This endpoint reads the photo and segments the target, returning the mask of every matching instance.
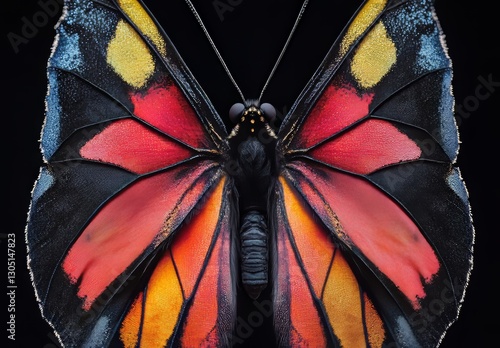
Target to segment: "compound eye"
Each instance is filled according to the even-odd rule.
[[[276,110],[274,107],[274,106],[269,103],[262,103],[260,107],[269,123],[273,123],[276,117]]]
[[[233,122],[234,124],[238,123],[241,116],[245,108],[244,104],[240,103],[237,103],[233,104],[229,111],[229,117],[232,123]]]

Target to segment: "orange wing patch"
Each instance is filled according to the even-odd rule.
[[[223,240],[219,239],[214,247],[211,257],[207,265],[192,304],[189,310],[189,315],[186,322],[182,339],[182,346],[187,347],[212,347],[217,346],[218,337],[216,333],[219,307],[217,282],[213,281],[218,279],[219,271],[228,272],[228,270],[220,270],[224,265],[220,262],[226,258],[223,258],[223,244],[227,244],[229,240]],[[225,266],[229,265],[226,262]]]
[[[142,312],[143,291],[136,298],[130,308],[128,313],[124,319],[120,331],[120,338],[123,343],[125,348],[135,348],[137,343],[139,334]]]
[[[371,301],[366,294],[363,295],[364,305],[364,312],[366,329],[369,343],[371,347],[381,347],[386,337],[386,335],[382,320],[378,314]]]
[[[365,345],[364,330],[362,323],[362,316],[361,299],[359,286],[349,266],[339,251],[337,251],[332,266],[330,270],[328,279],[325,285],[324,295],[322,299],[331,325],[336,335],[344,347],[362,347]]]
[[[293,194],[290,187],[281,179],[284,193],[286,213],[288,218],[288,222],[292,231],[297,231],[293,236],[305,268],[316,296],[320,298],[335,249],[335,247],[330,237],[312,218],[313,214],[303,203],[298,200],[297,196]]]
[[[170,253],[168,251],[157,265],[145,291],[145,303],[142,294],[138,297],[132,306],[123,322],[120,332],[120,336],[126,348],[136,347],[137,340],[140,338],[140,345],[146,347],[163,347],[173,332],[184,300],[172,260]]]
[[[278,234],[278,273],[288,272],[290,305],[290,325],[289,330],[290,343],[320,347],[326,346],[330,327],[335,340],[343,347],[381,347],[385,339],[385,330],[382,320],[368,297],[361,288],[353,272],[341,252],[334,244],[330,233],[316,220],[310,208],[303,203],[296,192],[289,186],[285,180],[281,179],[286,216],[290,233],[286,233],[284,227]],[[285,271],[283,265],[288,265]]]
[[[294,250],[285,229],[282,224],[277,232],[278,243],[277,247],[278,269],[277,273],[278,281],[275,285],[275,294],[279,294],[275,299],[275,315],[277,321],[283,320],[286,324],[277,328],[281,336],[288,337],[289,342],[285,342],[285,346],[303,347],[307,346],[314,347],[322,347],[326,345],[325,335],[324,334],[320,317],[314,302],[315,298],[312,294],[307,280],[304,275],[296,257],[294,257]]]

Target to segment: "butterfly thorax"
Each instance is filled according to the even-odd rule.
[[[231,108],[230,117],[236,124],[228,137],[230,148],[230,162],[226,167],[229,175],[234,177],[240,199],[239,209],[241,213],[251,210],[256,210],[267,213],[267,197],[272,179],[276,170],[275,159],[276,136],[269,123],[275,116],[274,108],[269,104],[260,104],[255,101],[247,101],[245,105],[240,103],[236,104]]]

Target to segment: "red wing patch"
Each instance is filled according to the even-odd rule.
[[[200,149],[213,147],[213,145],[207,143],[207,135],[200,120],[195,113],[193,109],[177,86],[170,84],[159,84],[151,86],[146,93],[135,93],[130,96],[134,107],[133,113],[138,117],[172,138],[177,140],[194,148]]]
[[[417,144],[388,121],[367,118],[370,114],[370,105],[374,95],[370,93],[361,94],[350,86],[338,87],[333,84],[328,86],[309,115],[294,136],[292,144],[288,150],[290,154],[299,153],[337,168],[359,174],[367,174],[388,165],[419,159],[421,151]]]
[[[88,310],[94,301],[118,275],[119,275],[151,245],[156,245],[169,236],[179,225],[205,192],[210,179],[205,173],[216,165],[212,163],[204,163],[187,172],[184,167],[178,167],[173,170],[142,179],[123,191],[103,206],[71,247],[63,262],[63,268],[72,283],[79,283],[78,296],[84,300],[83,307]]]
[[[305,198],[327,226],[336,233],[337,237],[350,248],[355,247],[383,273],[404,293],[415,309],[420,308],[419,299],[425,298],[424,284],[430,283],[440,268],[440,264],[433,249],[412,220],[402,208],[381,191],[365,180],[330,169],[315,169],[297,162],[288,166],[314,181],[306,181],[301,178],[294,181]]]
[[[90,140],[81,148],[80,153],[82,157],[87,159],[114,164],[139,174],[143,174],[164,168],[186,160],[196,154],[188,148],[154,130],[131,119],[122,119],[114,122]]]
[[[398,163],[404,161],[408,161],[418,159],[421,154],[421,149],[406,135],[401,132],[387,121],[373,119],[367,120],[348,131],[315,148],[308,153],[311,157],[337,168],[360,174],[368,174],[385,166]]]
[[[347,127],[369,115],[369,105],[373,98],[372,94],[359,95],[354,88],[348,86],[342,87],[329,85],[324,92],[308,116],[300,126],[300,129],[294,137],[294,142],[291,149],[307,149],[331,137]]]

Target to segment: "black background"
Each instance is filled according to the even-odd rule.
[[[476,231],[475,265],[459,319],[449,330],[441,347],[485,347],[497,342],[499,302],[497,298],[498,256],[498,225],[492,223],[497,211],[498,186],[495,175],[498,156],[497,133],[493,119],[498,113],[500,86],[491,85],[489,91],[481,87],[481,80],[491,80],[500,85],[500,73],[494,65],[498,60],[498,16],[484,0],[469,2],[464,6],[450,0],[437,0],[436,7],[454,66],[454,91],[457,107],[465,111],[457,113],[461,143],[458,163],[468,188]],[[3,182],[5,187],[0,245],[0,280],[3,284],[7,277],[7,234],[16,233],[16,343],[7,339],[8,301],[6,286],[1,287],[0,346],[47,348],[57,346],[49,326],[41,319],[27,271],[24,238],[24,229],[32,186],[37,177],[41,159],[38,140],[43,121],[46,86],[46,65],[54,35],[54,27],[62,8],[56,0],[41,1],[55,5],[57,12],[49,13],[38,1],[24,0],[4,4],[2,24],[2,159]],[[278,54],[300,6],[300,1],[280,1],[222,0],[218,2],[229,5],[220,17],[213,6],[214,0],[194,2],[246,97],[251,98],[258,94]],[[327,12],[326,1],[312,0],[290,47],[264,96],[272,99],[279,112],[286,112],[319,63],[324,54],[357,5],[330,4]],[[153,1],[148,2],[221,115],[225,116],[230,104],[240,100],[183,0],[170,1],[157,12]],[[26,21],[39,25],[28,35],[22,31]],[[24,42],[13,45],[11,41],[16,34],[24,38]]]

